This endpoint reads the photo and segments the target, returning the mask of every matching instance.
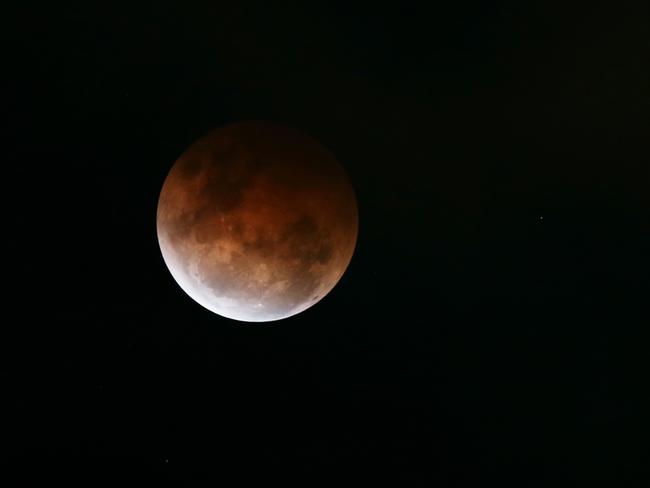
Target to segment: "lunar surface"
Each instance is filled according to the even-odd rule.
[[[354,251],[358,228],[357,204],[352,187],[342,167],[326,149],[306,134],[283,126],[260,123],[237,123],[217,129],[190,146],[175,163],[165,181],[159,198],[157,214],[157,234],[164,261],[176,281],[189,296],[204,307],[222,316],[241,321],[258,322],[278,320],[300,313],[315,304],[331,291],[346,270]]]

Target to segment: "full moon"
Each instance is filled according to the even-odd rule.
[[[174,279],[191,298],[212,312],[231,319],[249,322],[275,321],[295,315],[314,305],[332,290],[347,269],[355,248],[358,230],[358,212],[354,192],[346,173],[330,152],[311,137],[295,129],[266,123],[242,122],[218,128],[192,144],[174,164],[164,182],[157,207],[157,235],[163,258]]]

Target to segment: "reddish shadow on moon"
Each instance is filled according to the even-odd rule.
[[[315,304],[331,291],[346,270],[354,251],[358,230],[358,214],[355,194],[346,173],[330,152],[308,135],[289,127],[257,122],[240,122],[216,129],[190,146],[175,163],[165,181],[159,198],[157,214],[157,234],[164,261],[176,281],[189,296],[204,307],[222,316],[241,321],[256,322],[274,321],[300,313]]]

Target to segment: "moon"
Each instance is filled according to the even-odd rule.
[[[174,279],[194,301],[220,316],[247,322],[264,322],[284,319],[310,308],[332,290],[347,269],[355,249],[358,231],[358,209],[352,185],[343,168],[329,151],[307,134],[289,127],[262,122],[240,122],[218,128],[192,144],[173,165],[163,184],[157,207],[157,236],[164,261]]]

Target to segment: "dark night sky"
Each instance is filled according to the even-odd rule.
[[[402,2],[369,8],[341,2],[215,2],[139,2],[135,5],[51,3],[15,9],[6,16],[4,161],[7,306],[2,334],[5,419],[10,427],[1,440],[24,477],[78,478],[90,486],[129,480],[173,486],[204,486],[236,477],[244,482],[301,481],[303,486],[354,481],[364,485],[387,480],[405,486],[475,487],[648,486],[648,367],[650,272],[650,8],[642,2],[593,2],[589,4],[508,1]],[[301,315],[269,325],[244,325],[219,317],[198,306],[178,288],[162,262],[154,229],[157,198],[166,173],[183,149],[214,126],[247,119],[268,120],[301,128],[329,147],[351,176],[360,207],[360,234],[356,253],[345,276],[329,296]]]

